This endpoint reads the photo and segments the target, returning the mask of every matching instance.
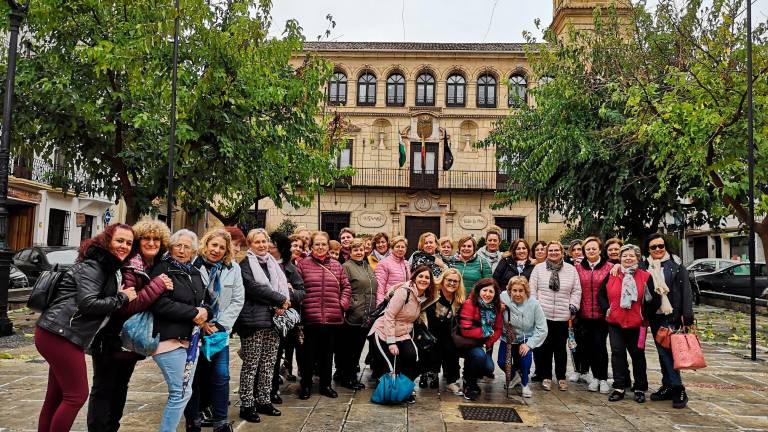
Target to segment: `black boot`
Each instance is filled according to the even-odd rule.
[[[233,430],[232,423],[228,422],[224,424],[216,427],[214,427],[213,432],[233,432]]]
[[[676,386],[673,390],[673,408],[678,409],[682,409],[686,407],[688,402],[688,398],[686,390],[684,386]]]
[[[439,387],[439,380],[438,373],[436,372],[431,372],[429,375],[429,388],[432,389],[438,389]]]
[[[299,399],[304,400],[308,400],[311,396],[311,387],[301,387],[300,391],[299,392]]]
[[[281,397],[278,393],[274,393],[270,395],[270,399],[272,404],[282,404],[283,401]]]
[[[281,416],[281,412],[277,409],[271,404],[258,404],[254,407],[258,413],[270,416]]]
[[[199,419],[194,420],[186,422],[186,429],[185,427],[186,432],[201,432],[202,428],[201,423]]]
[[[331,387],[329,386],[325,386],[327,387],[321,387],[319,393],[324,396],[331,398],[337,398],[338,396],[337,392]]]
[[[672,393],[673,388],[669,386],[662,385],[658,390],[650,395],[651,401],[657,401],[672,400],[674,397],[673,391]]]
[[[252,423],[260,423],[260,417],[255,407],[245,407],[241,406],[240,409],[239,417],[242,419]]]

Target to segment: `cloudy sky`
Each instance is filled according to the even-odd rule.
[[[273,33],[279,33],[287,19],[296,18],[304,29],[307,40],[315,40],[317,35],[323,34],[328,27],[326,15],[331,14],[336,23],[329,40],[346,41],[503,42],[523,42],[522,32],[527,30],[540,37],[534,23],[537,18],[545,28],[552,20],[552,0],[546,0],[331,0],[273,0]],[[768,0],[753,0],[753,21],[768,20]],[[648,0],[649,6],[655,4],[656,0]]]

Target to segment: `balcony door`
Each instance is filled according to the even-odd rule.
[[[422,163],[421,142],[411,142],[411,149],[410,187],[416,189],[437,189],[438,185],[438,151],[439,147],[438,143],[425,143],[426,148],[424,169],[422,169]]]

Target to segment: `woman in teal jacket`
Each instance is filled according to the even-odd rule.
[[[462,275],[466,291],[466,298],[469,298],[472,289],[477,281],[484,278],[491,278],[493,274],[492,265],[485,259],[477,254],[477,244],[475,239],[470,236],[466,236],[459,239],[457,244],[459,249],[458,253],[453,257],[450,263],[450,267],[456,268]]]

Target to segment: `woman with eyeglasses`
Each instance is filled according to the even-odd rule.
[[[192,393],[193,378],[184,388],[185,369],[192,332],[195,326],[204,326],[213,316],[210,300],[198,269],[194,267],[192,260],[198,249],[198,236],[193,232],[182,228],[170,237],[170,252],[164,255],[162,261],[153,268],[153,276],[166,273],[173,282],[173,290],[164,292],[150,307],[154,318],[154,335],[159,336],[160,342],[153,356],[165,379],[168,390],[168,396],[159,427],[160,432],[175,432]],[[190,373],[194,377],[197,362],[195,357]]]
[[[547,242],[540,240],[538,240],[531,245],[531,249],[532,253],[531,260],[534,266],[542,263],[546,261],[547,255]]]
[[[136,300],[115,311],[108,322],[97,334],[91,346],[91,351],[93,370],[92,386],[88,406],[87,425],[89,430],[108,431],[118,431],[126,400],[129,382],[138,361],[145,359],[143,355],[123,350],[120,335],[124,323],[132,315],[147,310],[164,291],[173,289],[173,283],[165,273],[150,279],[149,274],[169,247],[170,235],[168,227],[161,221],[150,220],[138,222],[132,227],[134,235],[139,244],[138,251],[121,269],[123,284],[126,288],[134,288],[137,294]]]
[[[465,290],[461,275],[456,269],[450,268],[444,271],[437,283],[439,290],[436,299],[425,306],[423,314],[426,318],[426,323],[430,332],[437,338],[437,345],[429,352],[425,353],[425,358],[419,361],[423,364],[422,370],[428,371],[420,376],[420,387],[429,387],[435,389],[439,387],[438,375],[442,366],[443,376],[448,391],[461,396],[461,387],[458,382],[460,369],[459,364],[459,354],[454,344],[451,332],[453,323],[456,318],[456,313],[465,300]]]
[[[649,314],[650,326],[655,339],[656,334],[662,326],[677,329],[682,325],[690,325],[694,324],[693,299],[688,272],[685,267],[676,262],[666,248],[665,241],[661,234],[656,233],[651,235],[647,241],[649,256],[647,260],[647,268],[652,277],[655,293],[661,297],[661,307]],[[652,401],[659,401],[672,400],[673,408],[678,409],[686,408],[688,401],[688,396],[682,381],[681,372],[675,369],[671,350],[663,347],[656,343],[662,374],[662,386],[650,396]]]

